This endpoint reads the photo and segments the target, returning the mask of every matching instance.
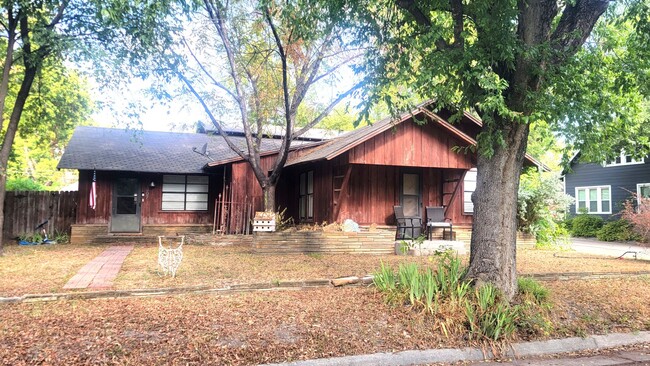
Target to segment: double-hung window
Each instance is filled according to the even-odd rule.
[[[313,220],[313,171],[309,171],[300,174],[299,183],[299,219],[302,221],[309,221]]]
[[[163,175],[162,198],[162,211],[206,211],[208,208],[208,199],[209,177],[205,176],[181,175]]]
[[[594,187],[576,187],[576,213],[580,213],[586,210],[587,213],[594,214],[611,214],[611,186],[596,186]]]

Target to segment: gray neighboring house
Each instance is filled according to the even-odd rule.
[[[636,159],[629,155],[622,154],[612,161],[605,163],[587,163],[579,162],[579,152],[570,161],[570,171],[564,173],[565,193],[575,198],[575,203],[570,207],[569,214],[574,215],[580,213],[581,209],[586,209],[589,214],[599,215],[605,219],[617,219],[617,215],[623,207],[623,203],[634,195],[646,197],[650,197],[650,158]]]

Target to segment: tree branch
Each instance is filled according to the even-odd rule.
[[[557,26],[551,37],[551,45],[555,53],[552,62],[554,64],[558,64],[573,56],[585,42],[597,21],[607,8],[610,2],[609,0],[575,0],[577,1],[567,3]]]
[[[415,0],[397,0],[396,2],[397,6],[407,11],[413,17],[417,24],[424,27],[429,28],[432,24],[430,20],[415,3]]]
[[[51,30],[61,21],[64,15],[64,11],[68,4],[69,4],[69,0],[64,0],[59,6],[56,14],[51,21],[46,27],[46,29]]]
[[[201,63],[187,43],[183,37],[182,42],[186,47],[192,57],[206,76],[211,80],[213,84],[225,92],[229,95],[236,101],[238,100],[237,95],[233,93],[233,92],[220,82],[215,79],[207,70],[202,63]]]
[[[281,60],[282,68],[282,85],[286,130],[280,148],[278,152],[278,156],[273,167],[273,172],[270,178],[273,183],[278,178],[281,170],[276,168],[282,167],[286,161],[291,142],[293,130],[293,117],[289,100],[287,60],[285,51],[280,37],[271,17],[268,7],[264,7],[264,11],[267,23],[271,29]]]
[[[236,99],[240,113],[249,155],[253,158],[248,160],[259,181],[262,182],[264,178],[258,176],[265,173],[262,172],[259,154],[259,147],[254,143],[248,120],[248,113],[246,99],[243,88],[237,74],[237,69],[234,52],[229,38],[227,29],[224,23],[223,11],[225,11],[225,7],[220,3],[214,5],[213,0],[203,0],[209,16],[212,22],[215,26],[220,37],[226,53],[231,77],[235,86]]]
[[[193,86],[189,79],[186,78],[182,73],[178,71],[170,65],[171,68],[183,82],[187,86],[190,91],[196,98],[202,106],[204,110],[219,133],[224,139],[229,148],[239,155],[243,159],[248,162],[250,162],[249,156],[244,154],[239,147],[236,146],[230,139],[218,120],[214,116],[205,101],[196,90]]]
[[[361,81],[349,89],[345,92],[341,94],[334,100],[313,120],[299,130],[293,134],[292,139],[300,136],[315,126],[325,118],[334,108],[337,105],[355,91],[362,87],[365,82]]]

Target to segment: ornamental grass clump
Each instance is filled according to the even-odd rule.
[[[456,257],[445,255],[431,268],[420,268],[417,263],[400,264],[396,271],[383,263],[374,276],[374,282],[377,290],[384,294],[387,302],[397,306],[405,306],[435,319],[436,328],[446,336],[465,334],[469,340],[480,342],[500,342],[512,340],[520,326],[525,334],[547,333],[550,326],[545,310],[551,307],[547,305],[549,293],[546,289],[531,279],[519,279],[520,289],[516,305],[510,305],[503,297],[499,290],[491,284],[472,289],[471,282],[463,280],[467,270]]]

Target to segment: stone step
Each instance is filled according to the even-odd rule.
[[[133,235],[108,234],[110,235],[99,235],[94,238],[93,241],[94,244],[121,244],[125,243],[148,244],[157,244],[158,240],[157,236]]]

